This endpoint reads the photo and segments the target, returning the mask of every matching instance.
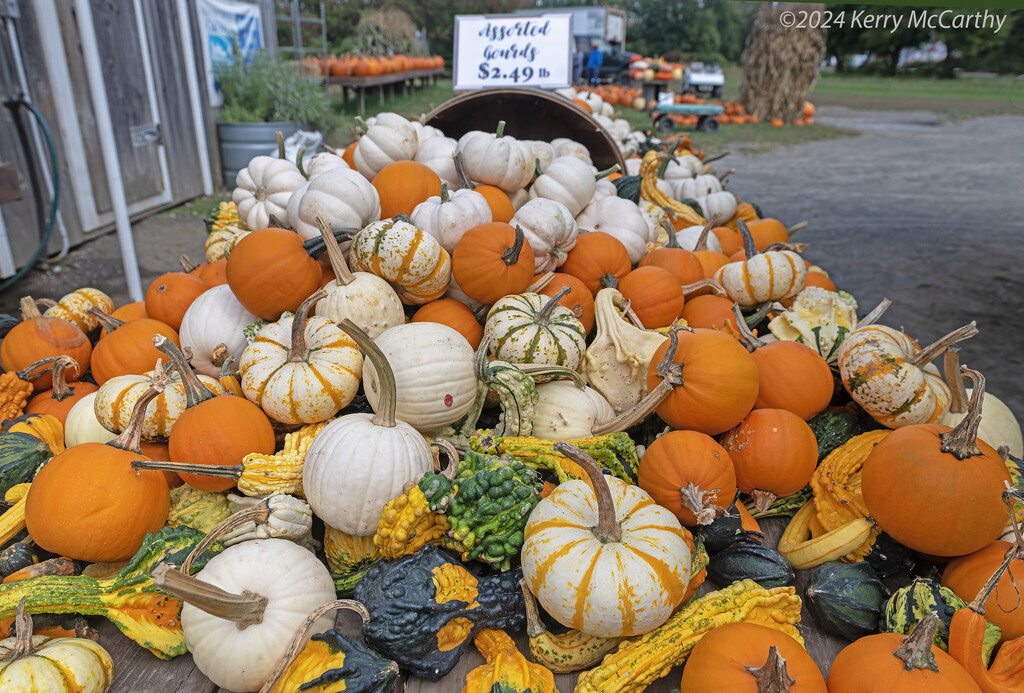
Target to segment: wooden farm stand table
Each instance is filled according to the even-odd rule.
[[[167,661],[160,660],[120,633],[114,625],[104,619],[90,619],[90,623],[99,630],[101,643],[112,656],[116,672],[111,693],[232,693],[213,684],[196,668],[189,654]],[[471,643],[455,669],[436,684],[425,679],[403,675],[396,690],[411,693],[460,693],[465,683],[467,673],[485,662]],[[848,642],[820,630],[804,604],[801,621],[807,650],[826,677],[836,655]],[[760,521],[767,545],[775,547],[790,518],[767,518]],[[646,689],[650,693],[668,693],[679,690],[682,665],[673,669],[668,676],[658,679]],[[338,627],[350,637],[358,638],[359,620],[357,615],[349,611],[340,611],[338,617]],[[572,693],[577,674],[556,674],[554,679],[560,693]],[[809,571],[796,571],[797,594],[803,597]],[[908,580],[905,575],[883,580],[891,588],[905,584]],[[518,634],[515,639],[520,650],[528,655],[526,634]],[[717,588],[705,582],[700,592],[705,593]],[[403,689],[401,682],[407,683],[407,689]]]
[[[384,93],[387,89],[389,100],[393,102],[395,97],[396,84],[404,96],[418,87],[423,88],[428,84],[436,83],[437,77],[445,72],[443,67],[427,69],[404,71],[404,72],[365,76],[359,76],[339,77],[331,76],[327,78],[328,85],[339,85],[342,91],[343,103],[347,103],[349,98],[349,89],[353,91],[358,102],[358,113],[361,117],[365,112],[365,96],[367,89],[376,88],[378,96],[378,104],[384,104]]]

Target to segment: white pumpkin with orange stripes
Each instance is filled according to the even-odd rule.
[[[645,633],[663,624],[684,597],[690,577],[690,552],[684,540],[684,531],[673,513],[655,503],[645,491],[615,478],[603,475],[592,457],[564,441],[555,444],[555,450],[585,468],[591,481],[571,480],[561,484],[536,506],[523,532],[522,567],[527,586],[551,616],[567,627],[600,637],[626,637]]]
[[[362,357],[354,341],[327,318],[309,315],[315,304],[327,294],[321,289],[304,301],[295,315],[264,326],[243,353],[239,367],[242,389],[246,397],[261,407],[270,418],[286,424],[315,423],[328,420],[352,401],[358,389],[362,364]]]
[[[59,318],[67,321],[75,325],[86,334],[100,326],[99,319],[87,312],[89,308],[96,307],[108,314],[114,312],[114,302],[107,294],[100,290],[88,287],[84,287],[62,297],[57,303],[46,310],[44,316],[50,318]]]
[[[354,239],[349,258],[350,266],[353,271],[374,273],[391,283],[402,302],[408,305],[421,305],[441,297],[447,289],[451,276],[451,257],[438,240],[400,217],[371,223],[364,227]]]
[[[873,324],[860,327],[850,332],[839,346],[838,359],[840,375],[844,385],[854,400],[879,423],[893,429],[909,425],[939,423],[949,408],[951,395],[948,387],[931,361],[946,351],[947,347],[976,333],[976,326],[972,323],[949,334],[924,349],[920,349],[914,340],[898,330],[886,326]]]
[[[794,297],[803,289],[806,281],[807,265],[799,254],[790,250],[757,252],[746,224],[741,219],[736,223],[744,240],[746,259],[724,265],[715,273],[714,280],[724,288],[729,298],[742,307],[752,307],[767,301],[779,301]]]

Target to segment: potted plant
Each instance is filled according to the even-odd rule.
[[[273,151],[276,145],[276,132],[281,131],[286,138],[301,126],[311,128],[325,125],[329,114],[328,101],[320,79],[300,77],[295,66],[287,61],[279,61],[264,52],[258,53],[249,61],[237,50],[231,62],[222,65],[216,70],[217,83],[224,97],[224,103],[218,119],[218,132],[225,186],[234,188],[236,175],[253,157]]]

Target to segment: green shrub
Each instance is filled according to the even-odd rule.
[[[224,96],[224,106],[219,119],[228,122],[249,122],[294,121],[302,125],[324,128],[329,127],[331,118],[323,83],[317,78],[301,78],[291,63],[277,60],[262,52],[255,55],[248,65],[240,52],[236,52],[231,62],[218,67],[216,74],[218,84]]]

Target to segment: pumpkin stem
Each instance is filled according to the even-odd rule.
[[[339,599],[328,602],[311,612],[308,616],[297,628],[287,649],[269,679],[260,690],[260,693],[269,693],[274,690],[288,669],[305,647],[309,636],[309,632],[320,618],[329,612],[338,609],[349,609],[359,614],[363,624],[369,623],[370,615],[364,604],[350,599]],[[396,668],[398,664],[392,663]]]
[[[1009,548],[1004,559],[996,570],[989,578],[978,593],[974,600],[966,606],[980,615],[984,616],[985,612],[984,606],[992,592],[993,592],[1002,576],[1016,557],[1018,548],[1020,547],[1020,543],[1016,543]]]
[[[955,345],[948,348],[944,355],[943,370],[946,382],[951,394],[949,412],[954,413],[963,413],[967,411],[968,405],[968,397],[961,373],[959,355],[961,347]]]
[[[555,279],[555,272],[545,272],[547,273],[535,276],[534,281],[525,291],[524,293],[539,293]]]
[[[42,317],[42,313],[40,312],[34,299],[30,296],[20,298],[20,306],[22,314],[22,320],[27,321],[33,319]]]
[[[534,162],[535,163],[534,170],[534,174],[537,178],[543,175],[543,171],[541,167],[540,159],[535,157]]]
[[[186,358],[179,348],[171,341],[164,336],[159,334],[153,338],[153,342],[157,349],[169,358],[168,369],[176,370],[180,376],[186,397],[186,408],[191,408],[215,396],[213,392],[202,383],[193,371]]]
[[[615,164],[609,168],[599,172],[595,174],[595,181],[601,180],[615,173],[619,172],[621,168],[619,164]]]
[[[948,334],[921,350],[908,361],[921,367],[922,366],[929,363],[935,359],[946,350],[949,346],[979,334],[976,325],[976,320],[969,323]]]
[[[136,470],[171,471],[177,473],[195,474],[221,478],[228,478],[239,479],[244,471],[244,465],[240,463],[234,466],[194,464],[169,461],[136,460],[131,462],[132,468]]]
[[[787,250],[792,252],[801,253],[807,249],[808,245],[804,243],[773,242],[765,247],[763,252],[776,251],[782,251]]]
[[[892,305],[892,301],[887,298],[883,298],[881,302],[867,315],[856,323],[856,327],[858,327],[875,324],[888,309]]]
[[[712,229],[717,224],[720,214],[716,213],[706,220],[706,222],[699,237],[698,238],[694,247],[694,252],[703,251],[708,250],[707,242]]]
[[[173,569],[168,563],[161,563],[152,572],[154,584],[164,592],[180,599],[214,616],[235,622],[240,630],[262,622],[267,603],[266,597],[244,590],[241,595],[230,593],[211,584]]]
[[[147,391],[142,394],[136,402],[130,415],[129,420],[123,431],[114,439],[107,443],[107,445],[130,452],[141,454],[140,442],[147,408],[150,402],[156,397],[163,392],[170,378],[167,374],[161,373],[154,376]]]
[[[607,273],[601,277],[600,282],[602,288],[608,288],[617,289],[617,284],[618,280],[616,276],[609,273]]]
[[[737,227],[742,237],[743,241],[745,257],[748,260],[752,258],[758,254],[753,238],[744,220],[740,219],[737,219]]]
[[[209,531],[206,535],[193,549],[182,563],[180,570],[184,575],[191,575],[191,568],[194,561],[203,555],[208,548],[225,534],[235,528],[250,522],[254,522],[258,525],[267,523],[271,517],[270,501],[271,497],[267,497],[255,505],[235,513],[223,520]]]
[[[392,427],[396,425],[395,411],[397,402],[397,386],[393,371],[390,366],[385,355],[371,338],[347,317],[337,326],[353,339],[373,365],[379,379],[381,390],[379,399],[372,422],[375,426]],[[364,388],[368,384],[364,378]]]
[[[808,227],[808,221],[802,221],[795,224],[787,229],[787,234],[790,238],[794,234]]]
[[[627,299],[623,302],[622,311],[622,316],[629,321],[632,325],[641,330],[647,330],[646,326],[644,326],[642,322],[631,306],[631,301]]]
[[[548,631],[541,620],[536,599],[528,587],[525,578],[520,580],[520,586],[524,596],[527,625],[527,634],[530,639],[540,636]]]
[[[284,139],[282,131],[276,131],[276,139],[278,151],[278,159],[285,159],[286,155]]]
[[[542,383],[562,379],[568,379],[572,380],[578,389],[583,389],[587,386],[582,377],[575,371],[568,368],[546,364],[515,364],[515,367],[527,374],[537,383]]]
[[[317,215],[315,220],[323,240],[330,264],[335,273],[338,285],[347,286],[355,279],[350,270],[340,246],[329,226],[321,215]]]
[[[54,364],[59,357],[46,357],[30,364],[24,368],[16,372],[15,375],[18,379],[25,381],[29,381],[48,370],[52,370]]]
[[[727,509],[713,503],[717,498],[720,489],[705,491],[693,482],[689,482],[686,487],[679,488],[681,505],[694,514],[699,525],[710,525],[718,517],[728,513]]]
[[[678,241],[677,233],[675,227],[666,219],[661,219],[658,224],[666,231],[668,238],[667,242],[661,247],[670,248],[682,248]]]
[[[726,179],[732,174],[736,173],[736,168],[731,168],[721,174],[718,174],[717,177],[720,183],[725,183]]]
[[[447,181],[442,181],[441,186],[440,196],[440,200],[442,203],[446,203],[450,201],[450,198]]]
[[[753,489],[750,494],[754,502],[755,507],[762,513],[766,512],[778,497],[774,492],[761,489]]]
[[[15,618],[15,635],[16,639],[14,648],[10,653],[3,661],[7,661],[12,662],[22,658],[30,656],[34,650],[32,644],[33,628],[31,615],[25,612],[25,608],[28,597],[26,596],[21,599],[18,606]]]
[[[199,267],[199,264],[194,262],[186,253],[182,253],[178,258],[180,267],[184,273],[190,273]]]
[[[498,124],[496,131],[496,138],[500,138],[504,136],[504,130],[506,125],[506,121],[500,120]]]
[[[84,311],[96,318],[102,325],[106,334],[108,334],[125,324],[125,322],[106,313],[96,306],[91,306]]]
[[[621,541],[621,527],[616,519],[616,510],[610,489],[602,471],[594,459],[584,451],[565,441],[559,441],[554,444],[553,450],[581,466],[587,474],[590,480],[596,496],[598,511],[598,524],[590,530],[602,544],[612,543]]]
[[[463,156],[461,150],[457,149],[453,154],[453,161],[460,187],[464,189],[472,190],[476,187],[470,179],[466,170]]]
[[[758,693],[788,693],[796,683],[795,679],[789,676],[786,665],[786,660],[780,655],[776,646],[771,645],[766,662],[761,668],[745,667],[748,672],[754,675]]]
[[[218,343],[213,349],[211,353],[211,363],[219,368],[223,366],[225,362],[233,358],[233,357],[229,355],[226,344],[222,343]]]
[[[734,303],[732,307],[733,316],[735,316],[737,329],[740,336],[740,340],[750,353],[766,345],[765,341],[759,339],[750,329],[738,305]]]
[[[550,324],[551,315],[561,298],[568,294],[572,288],[568,286],[564,286],[545,303],[536,314],[534,322],[539,325],[545,326]]]
[[[296,157],[295,164],[300,173],[307,180],[310,178],[304,169],[303,162],[306,152],[306,147],[300,147],[297,152]]]
[[[288,356],[288,363],[303,363],[308,361],[310,352],[305,336],[305,331],[310,313],[318,301],[325,297],[326,293],[323,289],[319,289],[305,300],[298,309],[292,319],[291,332],[291,341]]]
[[[685,297],[689,299],[691,295],[705,288],[710,288],[712,294],[722,297],[727,297],[727,292],[723,287],[712,279],[703,279],[683,286],[681,287]]]
[[[673,362],[678,346],[677,332],[681,330],[693,331],[674,322],[668,332],[669,344],[666,353],[657,367],[656,372],[662,380],[655,389],[651,390],[638,404],[606,422],[595,426],[592,431],[593,436],[604,435],[618,431],[623,431],[640,422],[656,409],[671,393],[675,387],[683,385],[682,374],[682,365]]]
[[[51,399],[59,402],[74,394],[73,389],[68,385],[65,373],[65,369],[72,368],[76,374],[80,373],[79,365],[76,360],[69,356],[65,355],[61,355],[56,358],[52,364],[52,390]]]
[[[937,612],[932,611],[915,625],[909,636],[904,639],[900,647],[894,652],[894,656],[904,661],[906,671],[917,669],[927,669],[938,672],[939,670],[932,652],[934,637],[940,623]]]
[[[669,163],[676,160],[675,157],[668,155],[667,153],[659,152],[657,157],[659,164],[656,173],[656,179],[664,179]]]
[[[977,435],[982,416],[982,406],[985,394],[985,377],[977,371],[961,365],[961,371],[971,379],[973,389],[970,400],[967,416],[952,430],[940,433],[941,451],[945,453],[951,453],[959,460],[982,454],[977,444]]]
[[[435,464],[438,470],[440,470],[440,451],[443,450],[448,459],[448,463],[442,473],[449,481],[454,481],[457,474],[460,461],[457,449],[450,441],[442,438],[438,438],[433,442],[439,449],[437,454],[435,454]]]
[[[516,224],[514,231],[514,241],[512,246],[507,248],[501,256],[501,259],[506,265],[511,266],[518,263],[525,241],[525,235],[520,225]]]

